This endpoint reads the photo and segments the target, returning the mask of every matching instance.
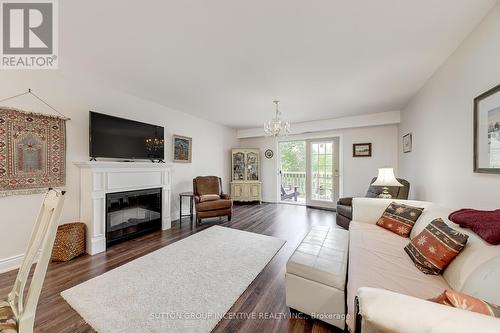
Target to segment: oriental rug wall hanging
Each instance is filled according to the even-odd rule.
[[[33,113],[5,107],[0,107],[0,196],[5,196],[17,194],[23,194],[40,193],[51,187],[60,187],[65,185],[66,149],[66,136],[65,125],[66,119],[58,116]]]

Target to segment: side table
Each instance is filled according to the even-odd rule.
[[[192,225],[194,215],[193,214],[193,208],[194,196],[193,192],[181,192],[183,193],[179,193],[180,204],[179,206],[180,212],[180,216],[179,221],[180,227],[182,224],[182,218],[185,217],[189,216],[190,218],[190,225]],[[183,216],[182,209],[182,202],[184,197],[189,197],[190,203],[190,209],[189,214],[184,214]]]

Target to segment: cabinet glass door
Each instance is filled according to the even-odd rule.
[[[246,166],[247,170],[246,171],[246,180],[252,181],[256,181],[259,180],[259,175],[258,158],[258,154],[253,152],[249,152],[246,156],[246,162],[247,160]]]
[[[233,180],[244,180],[245,168],[245,156],[243,152],[238,152],[233,154]]]

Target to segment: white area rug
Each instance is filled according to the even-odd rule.
[[[272,237],[218,226],[214,226],[188,237],[62,292],[62,297],[99,333],[119,332],[210,332],[238,298],[283,245],[285,241]]]

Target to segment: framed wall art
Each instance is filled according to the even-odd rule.
[[[403,151],[404,153],[408,153],[412,151],[412,135],[413,134],[409,133],[403,136]]]
[[[474,101],[474,172],[483,173],[500,173],[500,85],[497,86],[476,97]]]
[[[173,141],[172,139],[173,149],[173,162],[191,163],[192,159],[192,138],[178,135],[173,135]]]
[[[372,144],[370,143],[356,143],[358,144],[353,144],[353,157],[371,157],[372,155]]]

